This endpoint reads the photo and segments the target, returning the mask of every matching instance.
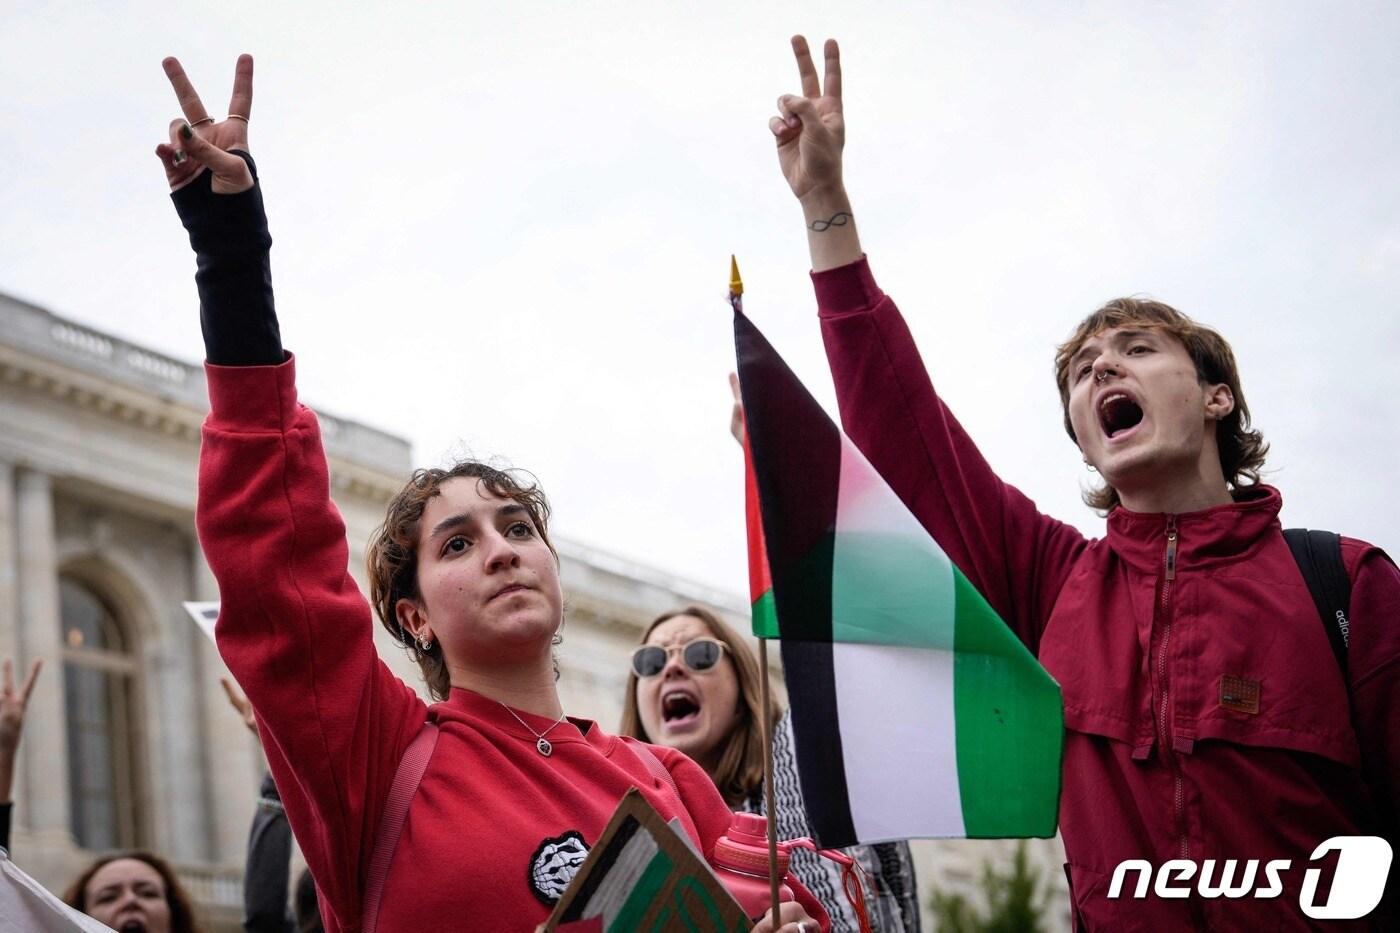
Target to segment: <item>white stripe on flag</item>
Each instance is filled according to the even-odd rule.
[[[632,836],[626,843],[602,882],[593,893],[582,914],[583,918],[602,917],[605,929],[611,926],[635,886],[659,851],[659,846],[645,826],[639,825]]]
[[[915,837],[963,837],[965,833],[958,777],[953,689],[953,656],[952,652],[856,643],[832,643],[833,665],[840,734],[851,816],[857,837],[866,842]]]

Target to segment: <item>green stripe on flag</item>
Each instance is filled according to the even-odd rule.
[[[754,636],[760,638],[780,638],[773,591],[771,587],[761,595],[758,600],[753,603],[751,608],[752,626]]]
[[[1057,821],[1063,720],[1059,687],[957,568],[953,568],[956,603],[954,675],[954,697],[958,778],[967,837],[1054,836]]]
[[[663,851],[658,851],[631,889],[627,898],[608,927],[609,933],[631,933],[641,928],[641,921],[654,905],[657,897],[674,867],[674,861]]]
[[[947,650],[954,649],[954,616],[955,594],[950,561],[926,533],[918,536],[903,533],[851,532],[840,529],[835,537],[831,576],[833,641],[906,646]]]

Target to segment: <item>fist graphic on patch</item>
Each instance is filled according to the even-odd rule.
[[[558,902],[588,855],[589,849],[580,833],[573,829],[560,836],[543,840],[532,858],[529,872],[531,889],[537,898],[544,904],[551,907]]]

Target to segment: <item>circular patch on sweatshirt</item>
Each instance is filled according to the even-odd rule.
[[[532,857],[529,873],[529,880],[532,891],[544,905],[551,907],[556,904],[575,876],[588,854],[589,849],[579,831],[570,830],[560,836],[543,840]]]

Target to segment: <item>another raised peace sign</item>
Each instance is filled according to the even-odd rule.
[[[237,60],[232,94],[227,115],[222,121],[210,116],[179,61],[172,56],[163,60],[163,68],[175,92],[184,118],[171,121],[169,142],[158,145],[155,150],[163,165],[172,191],[182,188],[207,168],[212,174],[212,191],[221,194],[232,194],[247,190],[253,186],[253,178],[246,162],[231,151],[248,152],[248,127],[252,102],[253,58],[244,53]]]
[[[13,754],[18,745],[27,704],[42,666],[42,660],[34,660],[23,683],[17,691],[14,682],[12,659],[6,658],[0,664],[0,756]]]
[[[844,122],[841,97],[841,72],[839,48],[835,40],[829,38],[824,45],[825,71],[824,82],[818,76],[806,39],[799,34],[790,41],[797,62],[802,92],[801,96],[785,95],[778,98],[779,116],[770,119],[769,126],[776,139],[781,169],[793,192],[801,200],[816,192],[839,189],[842,183],[841,158],[844,142]]]

